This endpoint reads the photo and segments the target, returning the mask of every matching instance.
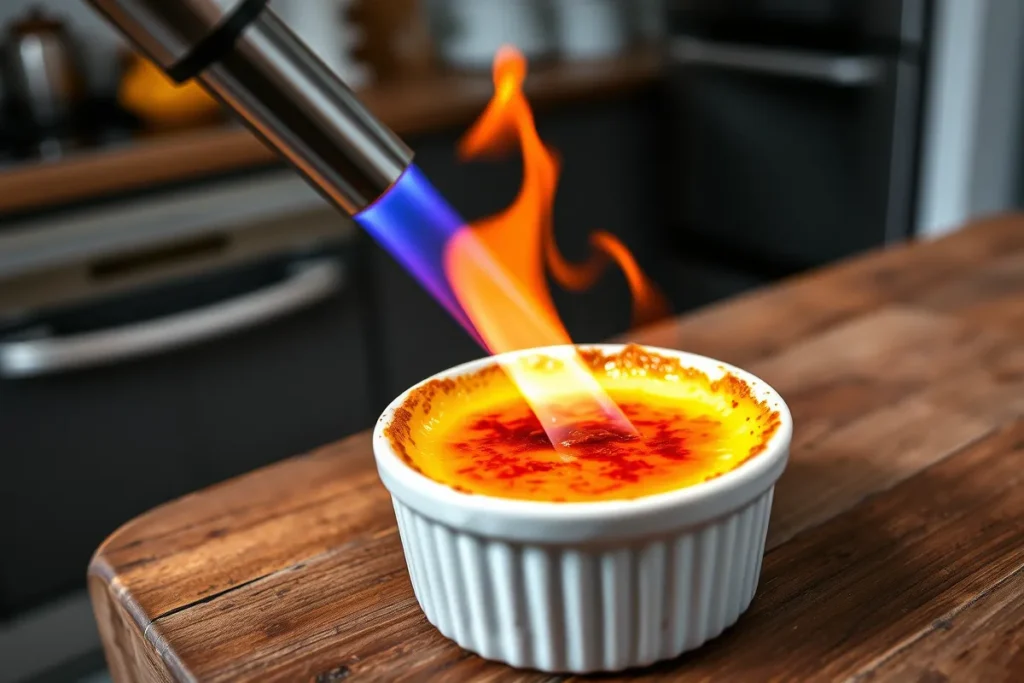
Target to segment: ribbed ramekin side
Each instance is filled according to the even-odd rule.
[[[734,623],[751,602],[757,585],[773,491],[769,490],[740,510],[696,528],[688,528],[675,535],[633,543],[582,546],[515,544],[458,531],[424,517],[396,500],[396,515],[413,587],[425,615],[442,633],[466,649],[513,666],[556,672],[614,671],[673,658],[706,642]]]

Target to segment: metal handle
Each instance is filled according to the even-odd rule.
[[[673,61],[680,64],[704,66],[769,75],[800,78],[845,87],[854,87],[870,85],[879,81],[883,73],[883,64],[879,58],[868,56],[852,56],[783,49],[752,45],[710,42],[691,38],[677,38],[670,44],[670,54]]]
[[[340,290],[343,282],[342,266],[331,259],[302,264],[286,281],[267,288],[202,308],[146,322],[64,338],[41,339],[0,344],[0,377],[9,379],[33,377],[107,364],[158,353],[216,338],[270,321],[323,300]]]

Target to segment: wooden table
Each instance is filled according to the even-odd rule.
[[[640,342],[710,354],[755,371],[782,392],[792,408],[796,426],[791,462],[776,491],[766,556],[756,599],[736,626],[698,651],[642,673],[654,680],[1010,681],[1024,678],[1024,217],[1005,217],[984,222],[944,240],[871,254],[637,333]],[[96,552],[88,582],[111,668],[117,681],[198,681],[483,680],[554,680],[483,661],[447,641],[426,621],[414,601],[389,500],[375,473],[369,434],[363,434],[160,507],[121,528]]]

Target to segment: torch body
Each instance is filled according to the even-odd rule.
[[[267,0],[87,0],[171,78],[180,82],[195,78],[310,181],[328,199],[352,217],[360,213],[388,191],[412,163],[412,153],[403,142],[364,107],[353,92],[267,7]]]

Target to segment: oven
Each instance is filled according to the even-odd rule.
[[[362,272],[361,239],[355,228],[314,196],[272,212],[259,204],[274,194],[249,183],[201,200],[189,193],[140,209],[99,212],[89,220],[106,231],[98,234],[78,220],[77,238],[56,242],[50,257],[27,246],[17,255],[11,233],[0,234],[0,266],[9,268],[0,286],[0,426],[3,474],[0,478],[0,662],[0,681],[32,680],[42,671],[90,658],[97,664],[98,643],[84,590],[85,570],[93,550],[119,525],[161,502],[370,427],[380,405],[371,393],[367,297]],[[136,243],[129,246],[111,240],[118,224],[131,220]],[[32,244],[34,236],[23,230],[23,246]]]
[[[925,0],[680,0],[672,4],[668,100],[672,123],[670,139],[673,160],[672,229],[680,247],[776,276],[811,267],[909,236],[912,227],[929,7]]]

